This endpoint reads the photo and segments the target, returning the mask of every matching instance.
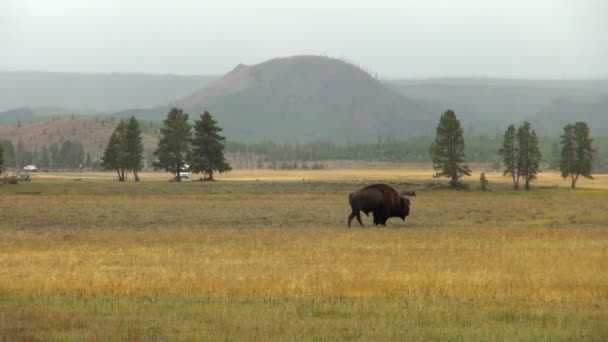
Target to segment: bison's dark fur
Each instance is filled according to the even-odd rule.
[[[403,221],[409,214],[410,202],[409,198],[400,195],[398,191],[391,186],[384,184],[374,184],[365,187],[349,195],[349,201],[352,211],[348,218],[348,227],[350,227],[352,219],[356,217],[357,221],[363,226],[360,214],[361,211],[367,215],[371,212],[373,215],[374,225],[386,225],[386,221],[391,217],[400,217]]]

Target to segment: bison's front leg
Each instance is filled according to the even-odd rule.
[[[379,226],[377,225],[381,224],[382,217],[382,213],[380,211],[377,211],[373,212],[373,221],[375,226]]]
[[[382,226],[386,226],[386,221],[387,221],[389,216],[384,211],[380,210],[376,212],[374,212],[374,223],[377,227],[378,225]]]

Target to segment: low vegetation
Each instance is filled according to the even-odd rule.
[[[226,339],[495,340],[604,340],[608,334],[608,279],[605,271],[608,267],[608,177],[600,175],[594,181],[580,180],[576,191],[558,173],[544,173],[531,192],[511,191],[510,179],[494,172],[485,172],[491,191],[424,190],[431,180],[431,170],[401,169],[397,170],[235,171],[219,176],[220,182],[167,182],[168,175],[142,173],[142,183],[118,183],[105,174],[82,174],[77,182],[68,175],[35,175],[33,181],[13,186],[0,186],[0,337],[10,340],[89,339]],[[400,189],[418,189],[407,221],[390,219],[386,228],[345,228],[349,208],[346,194],[370,182],[385,180]],[[480,175],[475,173],[464,182],[476,183]],[[364,217],[364,224],[371,226],[371,218]]]

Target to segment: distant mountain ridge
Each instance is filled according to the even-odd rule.
[[[129,108],[145,108],[165,104],[188,95],[203,87],[218,76],[192,76],[115,73],[103,74],[71,73],[67,72],[0,72],[0,111],[4,111],[24,107],[34,108],[39,107],[53,107],[66,108],[73,111],[77,110],[93,112],[107,112],[123,110]]]
[[[588,109],[593,108],[597,111],[595,104],[608,96],[608,80],[530,80],[508,79],[425,79],[421,80],[390,80],[384,82],[405,96],[414,99],[421,105],[432,111],[442,111],[448,108],[454,109],[458,117],[463,121],[465,129],[473,129],[473,134],[485,133],[490,134],[497,130],[501,132],[510,123],[516,123],[523,120],[530,120],[541,134],[551,135],[558,134],[565,122],[594,119],[590,123],[597,128],[598,133],[608,136],[607,119],[597,123],[601,116],[589,116]],[[568,113],[563,112],[565,108],[558,109],[560,103],[568,103]],[[559,119],[551,115],[557,108],[561,113]],[[604,116],[608,118],[608,110]]]
[[[436,115],[410,101],[357,67],[337,59],[315,56],[297,56],[285,58],[277,58],[255,65],[240,65],[223,77],[211,83],[206,87],[186,98],[175,103],[193,114],[201,113],[204,109],[210,110],[225,128],[227,136],[241,140],[277,139],[282,140],[297,139],[308,140],[323,139],[343,142],[347,139],[374,140],[379,136],[401,138],[430,132]]]
[[[375,141],[379,138],[400,138],[433,134],[438,117],[448,108],[455,110],[468,135],[502,133],[507,124],[529,119],[540,134],[556,136],[566,122],[588,121],[594,135],[608,135],[606,100],[608,96],[608,80],[529,80],[507,79],[440,79],[378,80],[355,66],[338,59],[315,56],[295,56],[273,59],[254,65],[239,65],[222,77],[124,74],[0,73],[0,108],[13,108],[0,113],[0,125],[14,125],[45,121],[52,117],[70,118],[100,114],[124,118],[133,115],[141,119],[161,121],[172,106],[182,107],[195,119],[205,110],[209,110],[224,128],[228,139],[247,142],[331,140],[338,143]]]

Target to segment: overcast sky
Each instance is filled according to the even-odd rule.
[[[217,0],[141,0],[0,0],[0,70],[28,70],[94,72],[132,72],[190,74],[224,74],[239,63],[254,64],[271,58],[303,54],[324,55],[346,58],[385,78],[437,77],[588,78],[608,78],[608,0],[470,0],[466,1],[328,0]]]

